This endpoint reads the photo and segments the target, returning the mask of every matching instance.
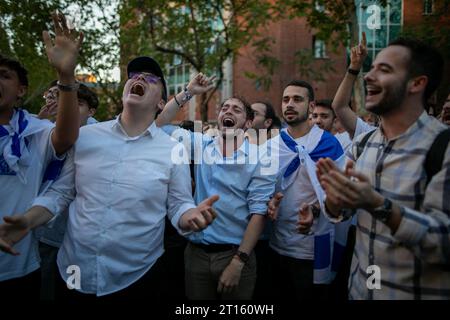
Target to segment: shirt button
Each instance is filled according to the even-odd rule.
[[[374,260],[374,255],[372,254],[369,255],[369,260],[372,261]]]

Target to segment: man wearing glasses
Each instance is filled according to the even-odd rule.
[[[166,86],[162,71],[157,62],[149,57],[138,57],[130,62],[127,69],[128,79],[123,90],[123,111],[116,119],[82,127],[79,138],[63,167],[60,177],[43,195],[35,200],[31,209],[20,219],[0,227],[10,229],[0,240],[1,247],[5,252],[14,253],[12,246],[28,233],[30,226],[45,223],[69,207],[69,216],[66,233],[57,258],[58,269],[62,278],[59,295],[70,300],[88,301],[92,300],[143,299],[150,301],[161,299],[163,271],[159,257],[163,254],[164,221],[167,214],[175,228],[183,234],[204,229],[215,219],[215,213],[211,206],[218,198],[214,194],[196,207],[192,198],[189,168],[188,164],[176,164],[170,160],[172,151],[178,144],[155,125],[155,115],[164,105],[167,98]],[[195,78],[190,84],[190,92],[197,95],[210,89]],[[66,283],[72,290],[67,291]]]

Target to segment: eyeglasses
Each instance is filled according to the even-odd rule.
[[[43,96],[44,99],[52,99],[52,98],[56,100],[58,98],[59,94],[59,93],[58,89],[53,89],[55,90],[48,90]]]
[[[130,72],[129,78],[135,80],[139,78],[139,77],[143,77],[146,82],[152,84],[156,84],[159,80],[160,82],[161,78],[154,75],[150,73],[142,72]]]

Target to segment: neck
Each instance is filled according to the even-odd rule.
[[[303,122],[293,125],[288,125],[287,132],[295,139],[299,138],[308,134],[311,129],[312,126],[309,125],[308,121],[303,121]]]
[[[234,152],[240,148],[244,141],[245,137],[246,136],[242,133],[237,133],[236,135],[232,136],[227,136],[229,137],[222,135],[223,136],[219,139],[219,143],[222,151],[222,155],[226,157],[232,156]]]
[[[137,108],[134,110],[130,110],[133,108],[124,108],[123,112],[121,116],[121,124],[128,136],[133,137],[137,136],[141,134],[153,123],[156,111],[152,110],[151,112],[147,110],[144,112]]]
[[[0,109],[0,125],[5,125],[9,124],[10,121],[14,113],[13,108],[3,108],[5,109]]]
[[[409,101],[405,100],[399,108],[397,108],[386,114],[381,116],[381,123],[380,125],[387,140],[389,140],[398,136],[408,130],[414,122],[416,122],[424,110],[424,105],[419,101]]]

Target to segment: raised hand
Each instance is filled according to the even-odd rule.
[[[350,60],[350,68],[356,70],[360,70],[366,57],[368,53],[367,48],[367,44],[366,35],[364,31],[362,34],[362,41],[356,46],[351,49]]]
[[[57,71],[60,75],[73,76],[77,61],[78,54],[83,40],[83,33],[79,32],[79,37],[75,29],[70,29],[67,24],[66,17],[61,13],[54,12],[52,15],[55,31],[55,35],[54,43],[52,43],[52,39],[47,31],[43,31],[43,38],[48,59],[51,65],[56,68]]]
[[[280,192],[279,192],[275,194],[269,202],[268,205],[267,217],[271,220],[273,221],[276,220],[278,213],[279,206],[284,195]]]
[[[214,88],[214,84],[213,81],[215,80],[215,76],[207,77],[203,74],[199,73],[191,80],[187,86],[188,91],[193,95],[196,95],[204,93],[209,91]]]
[[[0,250],[7,253],[14,255],[19,255],[20,253],[14,250],[13,246],[27,235],[30,230],[27,220],[24,216],[5,216],[3,219],[4,223],[0,225]]]

